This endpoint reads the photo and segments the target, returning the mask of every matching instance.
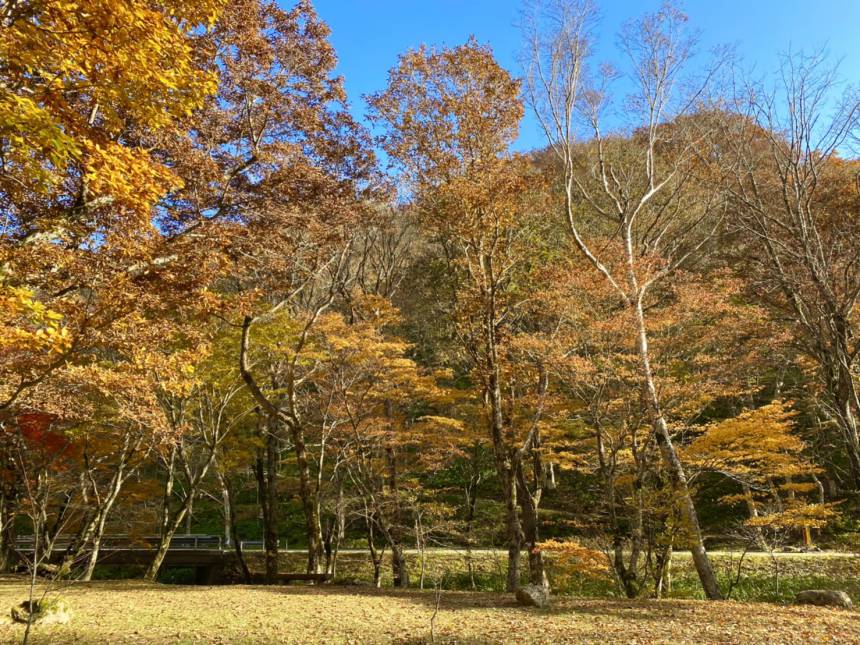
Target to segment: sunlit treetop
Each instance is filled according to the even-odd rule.
[[[106,196],[132,207],[148,208],[171,183],[169,174],[152,161],[148,153],[136,145],[130,128],[156,130],[189,113],[215,90],[215,76],[198,71],[194,61],[191,37],[216,20],[223,0],[172,0],[52,1],[42,2],[3,2],[0,8],[0,195],[10,197],[13,204],[22,193],[51,191],[72,172],[83,174],[90,184],[87,199]]]

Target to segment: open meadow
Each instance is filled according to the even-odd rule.
[[[738,600],[714,603],[704,602],[688,554],[675,555],[671,599],[630,601],[619,597],[610,580],[569,579],[547,609],[520,607],[512,595],[503,593],[502,556],[489,550],[474,553],[475,578],[479,591],[467,591],[470,581],[461,551],[439,550],[427,554],[425,589],[391,589],[390,571],[383,579],[383,588],[373,588],[371,567],[366,555],[351,551],[341,556],[342,574],[334,584],[277,586],[247,585],[200,586],[148,583],[137,580],[55,583],[51,596],[61,597],[70,609],[71,619],[67,625],[33,625],[31,643],[423,643],[576,643],[600,642],[647,643],[711,642],[720,643],[860,643],[860,611],[791,605],[795,591],[809,587],[846,589],[854,599],[860,599],[860,558],[847,554],[776,554],[780,575],[779,591],[775,590],[774,560],[763,554],[748,555],[735,594]],[[8,608],[27,597],[27,581],[20,577],[0,577],[0,609]],[[15,642],[21,639],[25,626],[12,623],[4,610],[0,642]],[[727,573],[739,556],[714,553],[717,570]],[[282,566],[289,571],[299,568],[302,554],[290,553],[281,555]],[[408,553],[414,581],[418,582],[415,553]],[[441,585],[436,612],[435,581]]]
[[[130,581],[74,583],[62,592],[74,615],[68,625],[33,626],[32,643],[122,644],[179,643],[195,644],[296,643],[429,643],[436,602],[434,591],[379,589],[360,587],[171,586]],[[635,644],[697,642],[730,643],[860,643],[860,615],[853,611],[756,603],[685,601],[638,601],[559,598],[550,609],[519,608],[512,596],[497,593],[443,591],[433,629],[437,643],[622,643]],[[21,599],[25,586],[19,581],[4,580],[0,585],[0,606],[8,606]],[[0,642],[20,641],[24,627],[7,621],[0,626]]]

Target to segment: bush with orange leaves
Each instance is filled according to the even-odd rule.
[[[574,540],[562,540],[552,539],[538,543],[536,547],[546,555],[547,569],[551,584],[554,588],[562,590],[570,590],[577,588],[581,593],[583,584],[587,581],[604,581],[611,577],[611,570],[605,553],[599,550],[587,547]]]

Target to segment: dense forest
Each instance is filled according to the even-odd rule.
[[[860,95],[845,86],[825,53],[790,53],[773,76],[748,76],[729,50],[702,52],[684,13],[670,3],[627,24],[618,35],[618,67],[609,69],[593,56],[595,7],[583,0],[523,6],[522,78],[498,64],[491,47],[474,39],[452,47],[419,46],[394,60],[385,88],[365,98],[367,121],[352,116],[327,26],[307,0],[285,8],[267,0],[0,1],[0,569],[84,580],[94,578],[105,541],[119,535],[151,545],[151,561],[133,574],[157,581],[172,541],[184,534],[219,536],[235,562],[234,581],[275,580],[285,571],[284,546],[306,552],[297,568],[337,579],[340,550],[367,550],[377,586],[386,574],[397,588],[425,584],[425,561],[434,548],[465,554],[467,587],[476,585],[472,551],[499,550],[502,588],[557,585],[565,570],[604,571],[621,597],[665,596],[673,554],[690,553],[702,596],[719,600],[730,593],[709,550],[855,549],[860,543],[860,161],[853,156],[860,132]],[[535,115],[546,144],[528,153],[513,150],[525,114]]]

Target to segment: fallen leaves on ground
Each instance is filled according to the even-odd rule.
[[[436,605],[433,592],[352,587],[274,587],[252,586],[187,587],[125,581],[68,584],[60,592],[73,610],[72,622],[65,626],[34,627],[32,643],[280,643],[421,643],[430,641],[430,622]],[[518,607],[510,594],[443,592],[435,626],[436,642],[479,643],[763,643],[841,643],[860,642],[860,612],[754,603],[687,601],[628,601],[557,598],[549,611]],[[0,607],[8,607],[26,597],[26,586],[21,580],[0,581]],[[21,625],[0,624],[0,640],[7,642],[21,639]]]

